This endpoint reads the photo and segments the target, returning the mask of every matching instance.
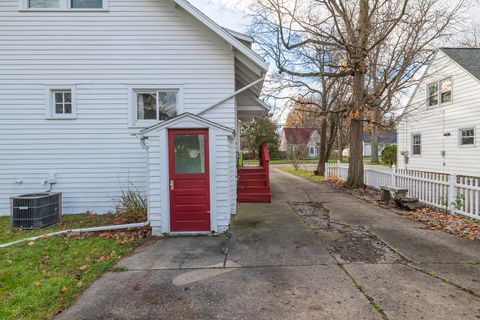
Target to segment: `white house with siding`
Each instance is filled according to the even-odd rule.
[[[480,126],[480,49],[460,48],[441,48],[436,53],[415,90],[408,104],[406,116],[398,126],[398,164],[399,168],[471,176],[480,176],[480,149],[477,139]]]
[[[150,219],[154,234],[177,232],[224,232],[228,227],[231,215],[236,212],[236,154],[238,146],[238,122],[266,114],[266,105],[258,99],[268,65],[250,49],[252,40],[247,36],[221,28],[185,0],[1,0],[0,8],[0,214],[9,214],[9,200],[11,196],[48,190],[63,192],[63,213],[79,213],[87,211],[102,213],[114,210],[121,192],[135,186],[148,198]]]

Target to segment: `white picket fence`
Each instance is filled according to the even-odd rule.
[[[366,165],[364,168],[364,180],[366,185],[371,188],[378,189],[382,186],[397,187],[408,189],[408,196],[418,198],[420,202],[435,207],[443,209],[447,209],[451,212],[473,218],[480,219],[480,178],[476,177],[468,177],[437,173],[400,169],[396,169],[394,165],[390,168],[381,166],[372,166]],[[337,162],[335,163],[327,163],[325,177],[335,177],[341,180],[347,180],[349,164]]]

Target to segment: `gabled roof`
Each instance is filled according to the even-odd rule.
[[[308,143],[314,133],[317,132],[317,129],[309,128],[284,128],[283,130],[287,144],[292,145],[303,145]]]
[[[480,80],[480,48],[440,48],[440,50],[453,60],[468,72],[476,78]]]
[[[258,66],[267,72],[269,64],[264,60],[257,54],[240,41],[233,35],[229,32],[220,26],[187,1],[188,0],[172,0],[175,4],[182,8],[210,29],[217,34],[237,50],[246,56]]]
[[[173,126],[177,123],[185,119],[190,120],[194,123],[199,124],[205,127],[213,127],[226,132],[230,134],[234,134],[234,130],[230,128],[191,113],[185,112],[171,119],[167,120],[146,128],[140,131],[137,135],[142,136],[147,133],[164,128],[167,128]]]
[[[390,131],[386,132],[379,132],[377,138],[378,144],[384,145],[385,144],[396,144],[397,142],[397,133],[394,131]],[[371,139],[369,132],[364,132],[362,137],[364,143],[370,143],[370,137]]]

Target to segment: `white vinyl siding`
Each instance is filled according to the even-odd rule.
[[[235,91],[233,50],[222,39],[167,0],[109,1],[109,12],[38,11],[18,10],[18,0],[2,0],[0,6],[0,72],[0,214],[9,214],[9,198],[14,195],[47,190],[49,186],[41,183],[52,173],[56,173],[58,183],[53,186],[53,191],[64,192],[64,213],[93,212],[105,212],[114,210],[121,191],[133,185],[146,194],[148,184],[147,153],[142,147],[138,138],[134,136],[140,129],[129,127],[131,88],[145,88],[172,85],[183,90],[183,110],[196,114]],[[66,83],[76,86],[76,120],[49,120],[45,115],[49,88],[62,88]],[[228,127],[235,128],[236,118],[233,98],[201,116]],[[218,177],[226,186],[230,174],[226,163],[224,170],[219,172]],[[229,197],[220,205],[230,209]]]
[[[474,128],[477,133],[476,127],[480,122],[480,81],[474,77],[440,51],[432,62],[430,67],[419,84],[411,101],[407,115],[398,126],[398,167],[432,172],[451,173],[475,176],[480,176],[480,166],[478,161],[480,154],[480,148],[460,146],[460,129]],[[452,102],[444,106],[430,109],[425,102],[427,84],[439,80],[451,78],[454,85]],[[419,133],[420,131],[422,135],[421,157],[412,156],[412,134]],[[409,160],[406,166],[402,152],[407,152]]]

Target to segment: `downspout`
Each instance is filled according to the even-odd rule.
[[[12,245],[17,244],[28,241],[34,241],[39,239],[58,235],[63,234],[75,232],[94,232],[114,230],[133,228],[139,228],[144,227],[149,225],[150,223],[149,219],[147,214],[147,221],[145,222],[128,224],[104,226],[87,228],[71,229],[63,230],[59,231],[38,236],[32,237],[11,242],[10,243],[0,244],[0,248],[4,248]]]
[[[198,115],[200,115],[212,109],[225,102],[243,92],[249,89],[259,83],[265,80],[265,76],[262,76],[262,77],[245,86],[231,94],[230,94],[224,98],[208,107],[197,114]]]

